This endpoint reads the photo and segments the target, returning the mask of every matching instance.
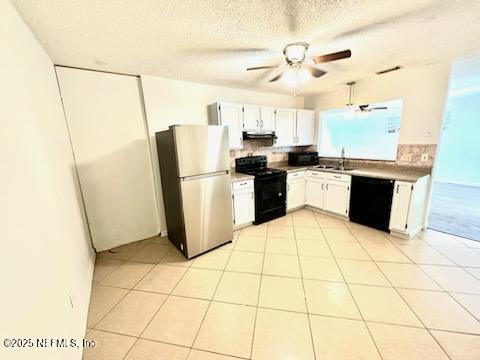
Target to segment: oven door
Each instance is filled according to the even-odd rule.
[[[259,224],[286,215],[286,174],[276,174],[268,177],[255,178],[255,224]]]

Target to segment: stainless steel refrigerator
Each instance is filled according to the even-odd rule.
[[[231,241],[233,238],[232,207],[228,131],[224,126],[182,125],[170,126],[168,130],[156,133],[156,139],[162,183],[162,188],[166,215],[168,235],[170,240],[188,259]]]

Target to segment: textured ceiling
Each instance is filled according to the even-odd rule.
[[[352,58],[318,66],[329,74],[300,87],[300,95],[325,91],[351,80],[356,80],[373,75],[377,71],[398,65],[409,67],[478,54],[480,49],[480,1],[472,0],[380,0],[307,0],[303,1],[285,0],[189,0],[185,1],[149,0],[41,0],[13,0],[14,4],[44,46],[56,64],[134,74],[156,75],[169,78],[273,92],[293,93],[281,82],[268,84],[268,79],[276,75],[275,71],[246,72],[245,67],[278,63],[283,61],[281,51],[285,44],[294,41],[305,41],[311,43],[310,54],[321,54],[350,48],[353,54]]]

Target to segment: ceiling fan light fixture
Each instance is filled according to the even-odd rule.
[[[286,85],[292,88],[296,88],[299,84],[299,80],[297,72],[297,70],[291,67],[289,67],[283,74],[281,79]]]
[[[311,73],[303,67],[293,66],[289,66],[282,76],[282,80],[288,87],[295,88],[304,83],[310,80],[312,77]]]
[[[301,62],[305,60],[307,51],[309,46],[310,45],[304,42],[296,42],[298,43],[293,43],[286,45],[283,51],[284,54],[288,63],[297,63]]]

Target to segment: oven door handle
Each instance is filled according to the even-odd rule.
[[[286,174],[282,174],[278,175],[279,174],[273,174],[275,175],[271,175],[259,178],[255,178],[256,181],[269,180],[273,178],[284,179],[286,179]]]

